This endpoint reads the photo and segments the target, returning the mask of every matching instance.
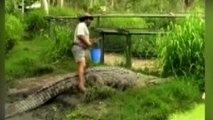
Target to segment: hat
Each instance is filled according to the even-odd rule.
[[[88,13],[84,13],[84,15],[80,16],[79,19],[80,21],[84,21],[85,19],[89,19],[93,20],[93,16],[92,15]]]

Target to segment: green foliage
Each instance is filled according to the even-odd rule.
[[[132,36],[132,40],[133,38],[132,43],[133,43],[132,48],[132,54],[133,56],[141,58],[141,57],[145,58],[156,57],[156,53],[155,49],[156,43],[156,36]]]
[[[16,40],[20,40],[23,34],[24,29],[24,25],[22,23],[18,18],[13,15],[9,14],[6,14],[5,30],[6,34],[5,36],[6,40],[6,52],[7,52],[12,49],[15,44],[18,41]]]
[[[100,8],[101,6],[105,6],[107,10],[106,9],[106,13],[113,12],[119,12],[128,13],[126,12],[133,13],[159,13],[178,12],[183,12],[187,11],[187,8],[190,11],[198,7],[204,8],[205,4],[206,3],[202,0],[190,0],[191,2],[191,4],[190,5],[186,7],[184,0],[143,0],[101,0],[92,1],[84,0],[79,1],[69,0],[70,1],[65,1],[67,2],[66,5],[72,8],[83,10],[88,10],[94,12],[100,12]]]
[[[18,10],[18,0],[5,0],[5,13],[10,14],[12,14],[18,17],[18,15],[21,15],[21,10]]]
[[[100,22],[101,22],[100,26],[109,28],[113,27],[114,28],[145,28],[146,26],[145,21],[143,19],[139,18],[112,18],[114,19],[110,18],[103,18],[105,19],[101,19]]]
[[[171,24],[171,26],[167,28],[168,33],[164,36],[159,36],[157,40],[157,46],[158,56],[160,59],[163,71],[163,72],[168,74],[172,73],[176,74],[181,73],[194,73],[198,75],[204,75],[204,20],[201,18],[192,16],[187,18],[182,22],[179,24]]]
[[[68,1],[64,1],[66,6],[66,7],[71,8],[77,9],[80,10],[84,10],[88,8],[89,4],[88,2],[90,2],[88,0],[84,0],[78,1],[74,0],[70,0]]]
[[[76,10],[71,8],[63,7],[64,8],[58,7],[50,7],[49,12],[50,15],[67,16],[74,16],[79,14],[83,11],[79,10]]]
[[[26,31],[27,31],[34,34],[37,32],[41,31],[42,29],[44,30],[47,26],[47,24],[44,18],[45,14],[45,11],[41,9],[37,9],[37,10],[30,11],[26,14],[25,19],[26,27]]]
[[[177,113],[171,116],[169,120],[191,120],[196,118],[198,120],[205,120],[205,103],[201,103],[203,104],[199,104],[195,106],[192,110],[184,112],[185,113]]]
[[[21,39],[24,27],[22,23],[19,19],[14,16],[10,14],[6,14],[6,20],[4,21],[6,21],[5,25],[6,23],[5,27],[6,35],[6,39],[20,40]]]
[[[159,13],[171,11],[176,11],[180,12],[184,10],[184,6],[183,1],[177,0],[157,0],[159,1],[153,0],[116,0],[115,2],[114,0],[115,7],[114,5],[114,9],[115,11],[130,12],[139,13],[143,12],[144,13],[148,13],[152,12]]]
[[[167,28],[170,24],[171,22],[175,22],[177,20],[173,18],[162,18],[164,19],[160,18],[154,18],[156,19],[150,18],[146,18],[145,21],[146,21],[146,25],[147,25],[149,29],[156,30],[163,29]]]
[[[54,68],[50,63],[46,63],[45,60],[48,58],[44,55],[43,54],[46,48],[47,44],[48,44],[52,41],[45,40],[44,37],[37,37],[31,41],[21,40],[23,41],[17,41],[17,43],[15,47],[8,53],[6,57],[5,68],[5,73],[7,80],[11,81],[11,82],[15,79],[42,75],[53,72]]]
[[[188,110],[192,108],[195,104],[201,100],[200,98],[201,94],[199,91],[198,86],[189,81],[193,78],[188,78],[184,80],[180,78],[180,79],[172,81],[168,83],[143,89],[140,88],[128,89],[122,92],[115,92],[109,97],[105,100],[100,101],[98,98],[94,99],[103,104],[97,104],[96,102],[92,102],[89,104],[84,105],[73,110],[64,117],[63,120],[67,120],[74,119],[79,120],[83,117],[87,116],[91,119],[96,120],[123,120],[121,119],[130,120],[168,120],[171,114]],[[89,92],[95,93],[98,94],[93,90]],[[93,109],[98,108],[99,109]],[[78,113],[76,114],[73,113]]]
[[[195,101],[199,101],[199,97],[200,93],[198,91],[197,87],[192,84],[188,82],[180,81],[170,83],[159,86],[148,88],[144,90],[138,89],[129,90],[123,93],[119,93],[115,95],[111,100],[110,98],[110,106],[113,106],[105,116],[103,116],[103,120],[113,119],[116,120],[124,119],[129,120],[137,119],[146,120],[164,120],[168,119],[169,114],[182,110],[186,110],[192,107],[195,102]]]
[[[6,75],[7,79],[12,80],[13,78],[13,77],[17,79],[17,78],[21,78],[35,76],[43,75],[49,73],[53,72],[54,69],[53,66],[39,62],[39,60],[35,58],[29,57],[31,56],[28,56],[24,57],[20,57],[19,59],[15,60],[16,64],[19,64],[17,65],[13,65],[15,64],[11,62],[6,64]],[[10,82],[9,80],[8,82]]]
[[[70,28],[66,26],[59,25],[53,24],[55,25],[52,25],[51,29],[52,33],[50,37],[51,40],[55,42],[52,42],[52,44],[50,44],[50,49],[48,50],[49,52],[48,54],[51,61],[52,59],[53,61],[62,59],[64,57],[68,56],[70,57],[72,55],[71,50],[71,45],[73,38],[72,40],[73,36],[73,32],[70,29]]]
[[[56,21],[52,23],[49,27],[50,27],[50,37],[51,41],[53,41],[50,45],[48,52],[48,54],[50,61],[55,61],[63,59],[64,57],[68,57],[72,56],[71,49],[71,44],[74,36],[73,35],[73,31],[75,27],[77,21],[75,20],[70,20],[68,21]],[[50,10],[50,15],[63,16],[75,16],[80,14],[82,12],[79,10],[77,10],[69,8],[63,7],[64,8],[56,7],[51,7]]]
[[[93,102],[91,101],[105,99],[114,95],[112,94],[115,94],[116,90],[112,88],[105,86],[93,86],[95,87],[88,88],[84,97],[84,102],[88,103],[89,102]]]
[[[8,13],[12,13],[13,11],[13,5],[11,0],[5,0],[5,12]]]
[[[49,51],[49,47],[54,43],[54,41],[43,36],[36,36],[36,37],[29,41],[25,40],[19,41],[18,40],[16,46],[6,55],[5,68],[5,73],[7,81],[13,83],[14,80],[21,78],[29,77],[33,77],[51,73],[59,74],[60,73],[64,73],[62,74],[76,70],[76,64],[73,64],[74,60],[70,58],[67,58],[59,62],[52,64],[54,63],[49,62],[49,56],[47,55],[47,51]]]

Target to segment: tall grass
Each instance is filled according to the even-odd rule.
[[[35,10],[28,12],[24,18],[26,26],[26,30],[28,33],[32,33],[34,35],[42,30],[45,30],[47,26],[47,22],[45,21],[44,16],[46,15],[44,10],[40,9],[36,10]]]
[[[198,17],[194,16],[189,16],[181,22],[176,24],[172,24],[167,28],[168,33],[167,34],[163,36],[159,36],[157,40],[157,46],[158,56],[161,62],[162,68],[163,73],[172,74],[183,74],[190,73],[200,75],[204,75],[204,22],[203,18]]]
[[[52,33],[49,38],[52,42],[50,43],[48,51],[48,55],[51,61],[56,61],[68,56],[68,57],[72,56],[71,49],[71,45],[73,38],[73,32],[70,28],[66,26],[62,26],[55,24],[54,23],[51,27]]]

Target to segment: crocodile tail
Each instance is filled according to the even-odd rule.
[[[65,78],[64,80],[60,81],[59,81],[48,86],[46,86],[32,94],[25,99],[24,100],[13,103],[6,109],[6,113],[5,117],[8,118],[21,113],[31,110],[38,107],[38,106],[42,105],[48,101],[52,98],[63,92],[67,90],[74,84],[74,80],[69,80],[72,78]]]

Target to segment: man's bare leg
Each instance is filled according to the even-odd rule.
[[[90,57],[88,52],[87,51],[85,58],[85,71],[88,67],[89,69],[89,57]]]
[[[78,72],[79,80],[78,85],[79,89],[83,91],[83,93],[86,89],[84,83],[84,73],[86,64],[85,61],[86,63],[85,59],[81,59],[83,60],[79,61],[78,66]]]

